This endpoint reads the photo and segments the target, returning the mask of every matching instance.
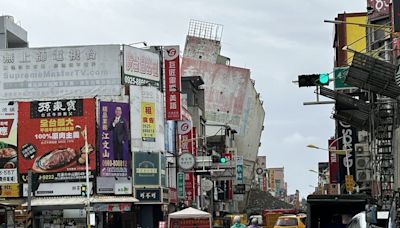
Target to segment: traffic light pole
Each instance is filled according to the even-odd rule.
[[[315,89],[316,97],[316,101],[312,102],[303,102],[303,105],[315,105],[330,104],[335,104],[335,101],[320,101],[319,98],[319,86],[316,86],[316,91]]]

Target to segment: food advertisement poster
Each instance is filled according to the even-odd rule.
[[[1,102],[0,105],[0,184],[11,183],[18,183],[17,174],[17,113],[17,104],[13,102]]]
[[[99,149],[100,171],[100,176],[128,176],[129,171],[128,169],[131,158],[129,150],[129,140],[130,108],[128,103],[109,102],[101,101],[100,104],[100,122],[98,135],[99,139]]]
[[[96,108],[94,99],[70,99],[66,100],[39,101],[29,102],[18,102],[18,133],[18,155],[19,173],[22,174],[22,180],[26,183],[28,170],[31,169],[35,173],[40,173],[39,181],[44,182],[48,182],[85,179],[85,159],[89,157],[89,169],[92,171],[96,169],[95,144],[95,112]],[[88,149],[86,155],[85,142],[85,134],[87,135]]]
[[[155,103],[153,102],[141,102],[142,132],[142,140],[145,141],[151,142],[155,142],[156,136],[156,125],[155,120],[156,122],[155,115]]]

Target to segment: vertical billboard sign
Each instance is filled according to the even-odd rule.
[[[156,128],[155,107],[155,103],[153,102],[141,102],[141,111],[142,129],[141,133],[142,139],[142,141],[151,142],[155,142],[156,138]]]
[[[159,55],[152,52],[129,46],[125,45],[123,47],[123,66],[124,72],[123,83],[126,84],[141,86],[141,85],[148,84],[159,87],[160,81],[160,60]]]
[[[185,187],[184,182],[185,176],[183,172],[178,172],[177,175],[177,186],[178,198],[181,199],[185,198]]]
[[[346,155],[339,155],[339,170],[340,176],[339,174],[340,184],[344,184],[345,179],[345,175],[347,175],[347,163],[349,167],[350,175],[356,176],[355,175],[355,151],[354,149],[355,143],[359,142],[358,141],[358,134],[356,129],[350,125],[346,123],[339,121],[337,122],[338,126],[338,146],[339,150],[349,150],[352,152],[348,152],[346,158]]]
[[[176,146],[175,131],[176,133],[175,126],[175,121],[166,121],[165,124],[165,149],[166,151],[171,153],[175,153],[176,149],[175,144]]]
[[[164,138],[164,118],[163,97],[160,91],[156,87],[140,86],[130,86],[130,106],[131,110],[130,114],[131,128],[131,150],[136,152],[140,151],[144,152],[155,151],[164,151],[165,147]]]
[[[328,177],[327,179],[328,174],[328,170],[329,164],[328,162],[319,162],[318,165],[318,174],[321,180],[324,184],[328,182]]]
[[[330,182],[331,184],[335,184],[338,183],[339,176],[339,165],[338,156],[335,151],[336,149],[337,151],[337,141],[336,143],[335,139],[330,139],[329,141],[328,139],[329,158],[329,166]]]
[[[196,184],[197,179],[193,172],[187,172],[185,175],[185,192],[186,196],[185,200],[187,201],[187,205],[192,205],[192,201],[195,199],[196,195]],[[184,153],[190,153],[196,156],[196,151],[195,149],[193,139],[194,141],[194,137],[193,135],[195,131],[195,128],[191,128],[186,134],[182,135],[181,140],[182,140],[181,147],[181,152]]]
[[[121,78],[120,49],[120,45],[94,45],[89,46],[52,47],[46,48],[27,48],[5,49],[0,50],[0,57],[2,60],[0,63],[0,99],[12,100],[25,98],[30,99],[36,99],[51,98],[56,99],[60,97],[93,97],[97,95],[121,95]]]
[[[238,184],[243,184],[243,156],[236,155],[236,180]]]
[[[166,115],[166,120],[181,120],[181,99],[180,95],[181,89],[180,61],[179,56],[179,46],[164,46],[165,82],[165,93]]]
[[[40,181],[47,182],[73,180],[85,179],[85,159],[89,158],[89,170],[96,170],[95,150],[95,112],[96,108],[94,99],[69,99],[67,100],[39,101],[27,102],[18,102],[18,157],[19,171],[22,176],[23,181],[26,182],[28,170],[32,169],[33,172],[40,174]],[[88,157],[85,152],[84,128],[87,132],[87,139],[89,146]]]
[[[18,183],[17,166],[17,116],[18,113],[17,108],[17,103],[12,102],[8,103],[2,101],[0,104],[0,186],[2,186],[4,191],[7,185],[2,184],[7,184]]]
[[[134,185],[139,185],[144,186],[151,185],[155,185],[160,186],[160,152],[135,152],[133,158],[134,156],[134,169],[133,173],[134,179]]]
[[[100,109],[99,118],[100,116],[100,122],[98,130],[99,142],[99,160],[100,176],[128,176],[129,171],[128,168],[131,160],[129,150],[129,134],[130,112],[129,104],[123,103],[100,101],[99,105]]]
[[[392,0],[393,18],[393,27],[394,31],[392,32],[400,32],[400,2],[396,0],[394,0],[393,2]]]

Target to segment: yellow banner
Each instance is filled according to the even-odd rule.
[[[19,188],[19,184],[1,184],[0,187],[0,197],[6,198],[9,197],[19,197],[20,195]]]
[[[142,128],[141,135],[142,137],[142,141],[151,142],[155,142],[156,135],[156,131],[155,104],[154,102],[141,102],[141,112]]]

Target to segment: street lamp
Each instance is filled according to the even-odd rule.
[[[76,125],[75,129],[79,131],[81,131],[81,133],[84,137],[85,145],[85,156],[86,154],[85,162],[86,180],[86,197],[87,195],[86,202],[86,215],[87,227],[90,228],[90,197],[89,178],[89,153],[87,135],[87,126],[85,125],[83,131],[80,125]]]
[[[307,170],[310,171],[310,172],[318,174],[318,184],[319,192],[323,193],[324,191],[324,185],[330,182],[328,182],[329,176],[329,174],[324,173],[316,171],[316,170],[311,169]]]
[[[337,154],[341,155],[345,155],[346,159],[346,176],[349,176],[345,178],[348,179],[346,178],[350,177],[350,173],[349,160],[348,153],[352,151],[351,149],[339,150],[334,150],[330,149],[333,144],[339,140],[343,138],[343,136],[338,138],[337,138],[330,143],[328,147],[328,149],[322,148],[319,147],[312,144],[307,145],[307,147],[314,149],[318,149],[327,151],[331,152],[335,152]],[[351,191],[348,191],[349,194],[351,194]]]

